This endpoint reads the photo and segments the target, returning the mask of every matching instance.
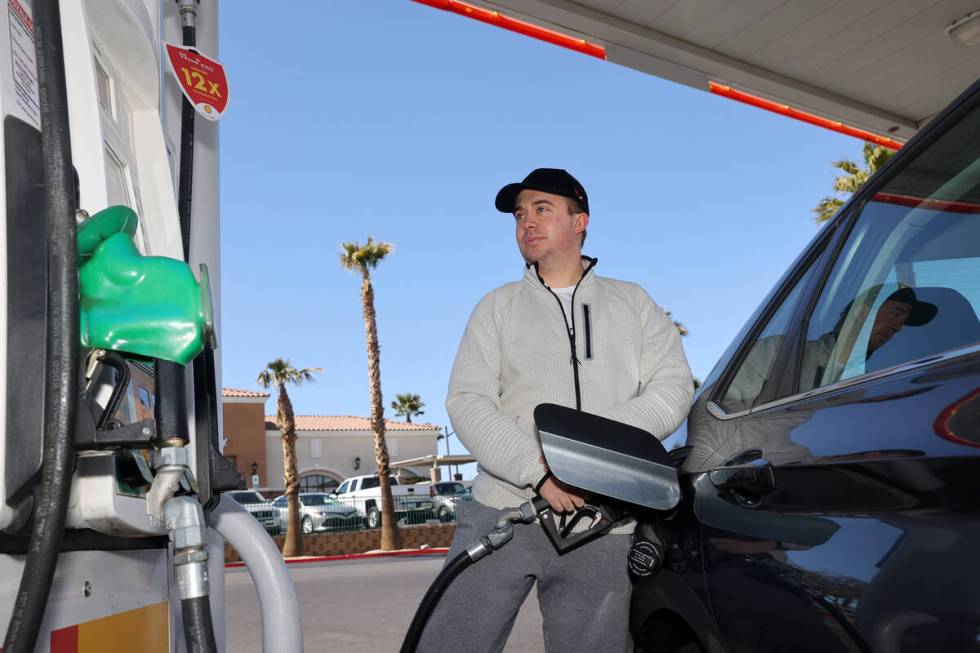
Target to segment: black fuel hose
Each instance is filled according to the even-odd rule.
[[[218,446],[217,397],[216,382],[214,378],[214,354],[210,346],[206,346],[203,352],[193,360],[192,369],[195,409],[195,457],[198,462],[196,472],[200,497],[204,505],[213,508],[216,502],[211,471],[211,445]],[[182,99],[178,194],[178,211],[185,262],[191,261],[194,156],[196,111],[185,95]],[[184,6],[181,10],[182,30],[182,45],[191,48],[196,48],[196,27],[193,20],[184,21]],[[196,18],[196,10],[190,6],[191,17]],[[186,423],[186,405],[182,414]],[[182,376],[180,390],[185,390]]]
[[[189,262],[191,257],[192,207],[195,109],[186,97],[182,97],[181,132],[178,191],[178,210],[183,248],[184,260]],[[217,653],[208,595],[188,599],[182,599],[181,604],[187,653]],[[185,368],[179,367],[179,378],[167,378],[168,384],[163,393],[180,403],[176,414],[180,417],[182,439],[187,443],[187,410],[185,398]],[[197,477],[207,476],[204,490],[206,503],[211,498],[210,483],[208,439],[209,433],[196,431],[196,457]],[[183,46],[192,47],[196,46],[195,7],[191,6],[189,20],[185,22],[183,2],[181,12]],[[210,409],[211,405],[201,406],[198,385],[203,382],[199,354],[193,365],[195,389],[196,413]],[[205,347],[205,355],[210,354],[210,347]],[[199,417],[196,424],[202,423]],[[216,415],[211,418],[216,421]]]
[[[195,109],[186,96],[182,96],[181,129],[178,188],[178,210],[185,261],[190,261],[190,253],[193,175],[195,131]],[[182,28],[183,45],[192,48],[196,47],[196,26],[184,24]]]
[[[217,653],[217,648],[214,636],[212,618],[208,595],[181,600],[181,608],[187,653]]]
[[[34,651],[43,618],[64,533],[75,454],[73,437],[79,397],[79,316],[75,208],[75,183],[72,164],[63,46],[59,2],[54,0],[32,3],[38,76],[47,237],[47,322],[48,326],[45,362],[45,377],[43,452],[40,487],[32,516],[31,534],[22,577],[6,634],[3,650],[7,653],[29,653]]]
[[[189,440],[187,421],[186,390],[186,376],[185,367],[175,363],[157,359],[155,363],[155,376],[157,432],[161,440],[179,440],[186,444]],[[178,188],[178,212],[184,261],[190,261],[192,195],[193,179],[195,109],[186,97],[182,96],[181,128]],[[196,27],[184,24],[182,28],[183,45],[193,48],[196,44]],[[183,10],[180,17],[183,22]]]
[[[185,367],[177,363],[156,358],[154,362],[154,387],[155,391],[154,414],[158,437],[165,442],[179,441],[185,445],[189,440],[187,417]]]
[[[406,634],[399,653],[415,653],[427,622],[446,590],[459,574],[475,562],[499,549],[513,538],[515,523],[530,524],[537,520],[541,513],[550,509],[548,502],[543,498],[537,495],[518,508],[505,511],[501,516],[494,529],[469,546],[446,563],[423,597]]]
[[[474,563],[468,552],[464,550],[446,564],[433,582],[424,596],[414,616],[399,653],[412,653],[416,651],[426,624],[447,588],[460,573]]]

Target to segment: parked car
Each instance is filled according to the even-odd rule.
[[[665,566],[656,574],[640,579],[634,590],[631,620],[637,651],[711,652],[976,651],[980,635],[980,568],[976,553],[980,524],[980,81],[909,142],[823,228],[743,328],[701,388],[686,425],[686,446],[672,452],[681,470],[682,502],[670,519],[655,520],[665,543]]]
[[[309,534],[316,531],[333,530],[352,530],[358,528],[361,524],[361,519],[356,508],[340,503],[333,497],[325,493],[299,493],[298,497],[300,502],[300,522],[302,533]],[[276,513],[276,527],[279,532],[285,532],[288,520],[287,497],[283,495],[274,500],[272,504]]]
[[[266,498],[257,491],[252,490],[228,491],[225,494],[239,503],[270,533],[274,534],[277,530],[275,511]]]
[[[459,481],[445,481],[433,484],[428,482],[415,484],[417,488],[426,489],[433,502],[433,510],[437,518],[444,523],[455,519],[456,509],[459,502],[472,500],[471,489]]]
[[[381,522],[380,505],[381,497],[379,476],[375,475],[361,475],[344,480],[332,495],[345,504],[356,508],[364,520],[365,525],[369,528],[378,528]],[[394,476],[389,476],[396,520],[404,520],[409,523],[423,523],[433,516],[433,502],[427,493],[417,492],[413,485],[400,485]]]

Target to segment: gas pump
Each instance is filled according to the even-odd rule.
[[[217,4],[189,0],[7,0],[7,22],[0,21],[0,112],[3,116],[0,203],[5,246],[0,249],[0,390],[0,624],[6,624],[4,651],[224,651],[223,535],[240,550],[262,596],[272,596],[277,603],[263,601],[263,626],[281,651],[301,651],[297,604],[281,556],[258,526],[240,518],[241,509],[219,494],[237,486],[237,473],[219,453],[215,312],[208,269],[217,270],[217,134],[212,124],[201,130],[195,170],[193,113],[176,111],[181,92],[166,74],[160,44],[169,41],[195,45],[198,12],[210,25],[202,41],[216,47]],[[174,144],[183,122],[178,196]],[[196,179],[198,202],[190,202]]]

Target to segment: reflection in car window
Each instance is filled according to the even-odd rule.
[[[781,344],[789,328],[793,310],[814,269],[813,265],[799,279],[792,290],[785,298],[743,360],[720,402],[727,412],[738,412],[753,407],[761,394],[769,377]]]
[[[265,503],[265,499],[255,492],[238,492],[231,495],[236,501],[242,504]]]
[[[335,503],[334,501],[325,495],[301,495],[301,499],[304,506],[320,506]]]
[[[436,486],[437,493],[441,495],[448,495],[459,494],[465,491],[465,486],[460,483],[438,483]]]
[[[808,323],[799,380],[799,391],[805,391],[980,341],[980,135],[980,112],[974,111],[908,165],[867,203],[844,247]]]

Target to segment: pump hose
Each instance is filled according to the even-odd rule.
[[[185,261],[190,261],[190,255],[193,175],[194,159],[195,121],[195,108],[186,97],[182,97],[181,127],[178,188],[178,211],[181,229],[181,234]],[[196,25],[185,22],[182,28],[183,46],[191,48],[196,48]],[[192,16],[196,15],[196,11],[191,11]]]
[[[414,616],[399,653],[412,653],[416,651],[426,624],[446,589],[460,573],[475,562],[465,549],[446,564],[433,582],[424,596]]]
[[[29,653],[34,650],[43,618],[64,533],[75,454],[73,436],[78,404],[79,374],[78,342],[79,336],[78,276],[75,214],[75,184],[72,165],[63,46],[59,2],[53,0],[33,3],[33,17],[38,75],[47,234],[47,266],[48,282],[43,447],[40,488],[32,517],[31,535],[23,573],[4,641],[4,653]]]
[[[210,608],[209,597],[205,595],[181,600],[181,608],[184,627],[185,642],[188,653],[217,653],[217,648],[214,636],[212,617]]]

